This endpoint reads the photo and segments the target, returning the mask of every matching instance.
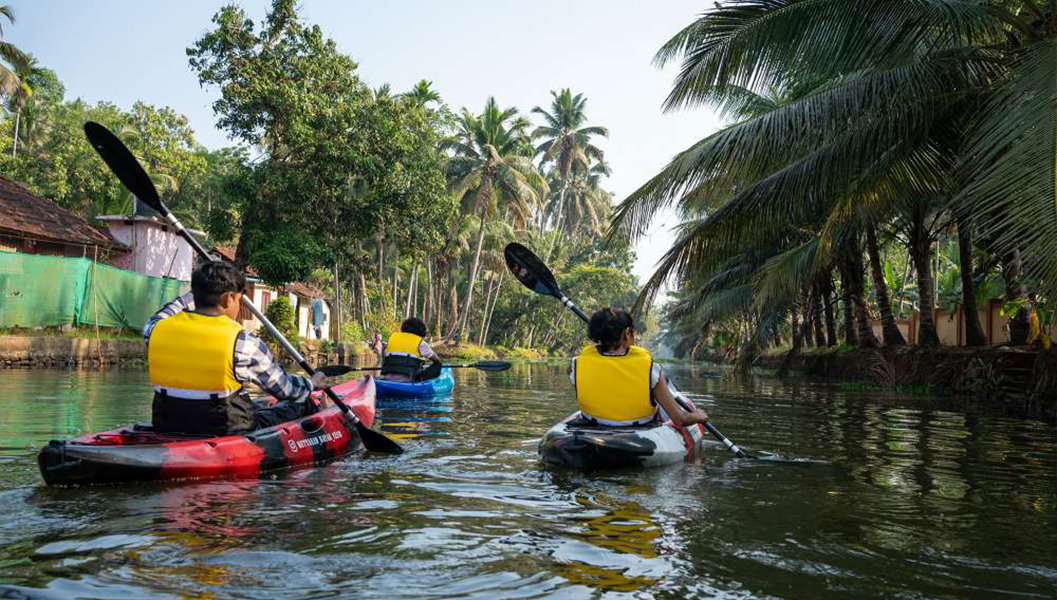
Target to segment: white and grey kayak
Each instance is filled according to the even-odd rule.
[[[651,467],[680,462],[696,452],[705,436],[705,428],[698,424],[687,427],[678,427],[669,420],[634,426],[617,427],[600,425],[582,418],[580,413],[576,412],[550,428],[540,440],[538,450],[541,457],[548,464],[569,467],[586,472],[604,469],[613,469],[635,467]],[[691,402],[680,394],[678,398],[691,407]]]

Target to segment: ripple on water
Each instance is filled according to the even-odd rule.
[[[437,403],[403,403],[379,409],[382,430],[401,436],[405,455],[342,459],[328,465],[256,480],[70,489],[42,488],[32,451],[48,440],[140,420],[150,414],[143,372],[37,372],[0,378],[0,507],[0,597],[109,598],[245,597],[322,598],[813,598],[1051,598],[1057,577],[1057,434],[1051,425],[863,391],[845,391],[806,382],[759,379],[745,385],[669,367],[697,403],[707,407],[716,426],[745,449],[813,463],[738,460],[722,447],[709,446],[696,459],[661,469],[586,475],[542,468],[533,447],[540,433],[574,408],[563,365],[519,365],[503,374],[459,373],[456,394]]]

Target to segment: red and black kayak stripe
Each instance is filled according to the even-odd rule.
[[[52,440],[38,455],[38,463],[45,482],[50,485],[113,483],[227,477],[254,477],[266,472],[322,462],[345,454],[363,452],[363,445],[355,426],[338,407],[331,407],[315,414],[248,434],[209,438],[193,438],[154,433],[135,425],[63,441]],[[334,390],[367,426],[373,424],[375,407],[375,386],[372,378],[366,377],[335,386]]]

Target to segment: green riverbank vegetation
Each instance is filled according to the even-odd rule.
[[[645,305],[665,284],[674,290],[665,308],[665,338],[680,356],[702,350],[725,353],[746,371],[760,354],[789,342],[794,353],[806,347],[867,347],[907,345],[896,321],[920,311],[917,345],[938,346],[934,307],[964,308],[966,345],[987,345],[976,307],[992,298],[1002,299],[1012,345],[1027,344],[1050,319],[1049,304],[1057,289],[1055,176],[1057,101],[1057,4],[1027,0],[862,1],[848,0],[771,2],[730,0],[712,6],[660,48],[654,59],[659,65],[678,64],[679,70],[665,104],[666,111],[711,106],[726,115],[730,124],[681,151],[662,171],[621,202],[615,216],[615,230],[638,240],[658,213],[674,209],[683,219],[679,235],[638,300]],[[881,320],[881,336],[870,329],[871,317]]]

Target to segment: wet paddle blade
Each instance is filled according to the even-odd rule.
[[[519,282],[527,288],[539,294],[548,295],[560,298],[560,290],[555,278],[547,267],[531,250],[520,244],[512,242],[505,247],[504,253],[506,264],[511,272]]]
[[[503,361],[479,361],[470,365],[464,365],[466,366],[489,372],[500,372],[508,369],[513,365],[509,362]]]
[[[325,365],[314,369],[328,377],[335,377],[356,371],[371,371],[380,370],[381,367],[372,367],[360,368],[343,365]]]
[[[136,197],[163,215],[168,215],[169,211],[161,201],[153,182],[134,156],[117,136],[101,124],[90,121],[83,126],[86,136],[92,146],[125,187],[131,191]]]
[[[391,454],[402,454],[405,450],[399,444],[382,434],[367,427],[361,421],[357,420],[355,425],[367,451]]]

